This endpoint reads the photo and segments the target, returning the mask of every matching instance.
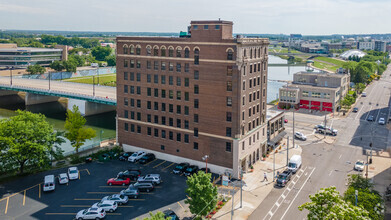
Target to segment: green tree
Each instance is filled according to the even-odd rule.
[[[77,68],[77,64],[74,62],[70,60],[66,61],[63,61],[63,65],[67,72],[76,72]]]
[[[91,51],[91,53],[95,58],[96,60],[100,61],[104,61],[106,57],[110,55],[112,51],[113,50],[109,47],[105,47],[99,46],[98,47],[94,47]]]
[[[330,220],[334,219],[359,220],[369,220],[368,216],[368,212],[364,210],[359,207],[354,206],[349,202],[345,202],[342,198],[339,193],[336,189],[333,185],[332,187],[326,188],[320,190],[314,195],[309,195],[311,202],[305,203],[298,207],[301,212],[305,209],[309,211],[307,218],[311,220],[315,219]]]
[[[50,66],[51,69],[55,70],[60,72],[61,71],[64,69],[63,63],[60,61],[55,61],[51,63]]]
[[[36,114],[26,111],[17,110],[17,115],[0,121],[0,160],[2,165],[0,169],[3,171],[9,170],[18,169],[20,174],[24,173],[25,169],[25,166],[37,168],[48,167],[51,156],[57,158],[61,156],[62,152],[58,145],[56,145],[65,141],[60,136],[61,133],[54,132],[53,128],[46,120],[45,116],[41,114]]]
[[[163,213],[159,211],[155,214],[154,214],[151,212],[149,212],[150,217],[145,218],[142,220],[169,220],[172,218],[166,218],[164,217],[164,213]]]
[[[46,69],[38,64],[34,64],[36,65],[30,65],[28,66],[26,71],[30,74],[41,74],[45,73]]]
[[[188,178],[186,182],[188,187],[186,190],[188,197],[185,201],[186,204],[189,204],[189,208],[192,214],[194,214],[198,217],[204,216],[208,214],[216,205],[217,201],[217,187],[211,183],[211,174],[200,171],[198,173],[194,174]]]
[[[96,136],[96,131],[91,128],[86,128],[85,126],[86,120],[81,114],[77,106],[75,105],[74,104],[72,111],[68,110],[66,116],[67,114],[65,125],[65,131],[66,129],[65,137],[70,141],[72,146],[74,147],[77,153],[78,153],[79,148],[84,144],[86,140],[93,138]]]
[[[116,66],[116,58],[114,54],[110,55],[106,57],[106,61],[108,66]]]
[[[81,67],[85,65],[86,60],[85,60],[84,56],[74,55],[69,55],[68,61],[69,59],[69,61],[74,63],[78,66],[76,67]]]
[[[354,86],[356,87],[356,91],[361,94],[366,87],[365,84],[361,83],[358,83]]]

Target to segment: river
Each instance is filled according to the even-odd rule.
[[[25,106],[24,103],[23,97],[15,96],[4,96],[0,98],[0,119],[10,117],[16,115],[15,110],[19,109],[26,110],[36,113],[41,113],[45,115],[48,121],[53,127],[56,130],[63,131],[64,127],[66,115],[66,110],[67,104],[66,99],[62,99],[58,102],[49,103],[30,106]],[[116,133],[115,130],[115,111],[86,117],[87,121],[86,126],[93,128],[96,132],[97,136],[91,140],[87,141],[84,146],[90,146],[88,145],[99,143],[100,140],[115,138]],[[305,66],[290,66],[292,67],[284,66],[273,66],[268,68],[268,89],[267,101],[269,102],[276,99],[278,93],[278,89],[286,83],[273,81],[274,80],[292,80],[294,73],[305,70]],[[269,56],[269,63],[287,63],[287,61],[275,56]],[[73,149],[69,142],[65,142],[61,147],[65,152],[71,152]]]

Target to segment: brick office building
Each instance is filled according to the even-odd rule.
[[[268,39],[233,37],[233,22],[220,21],[192,21],[187,35],[179,37],[117,37],[117,141],[127,151],[142,150],[153,153],[159,158],[175,162],[188,162],[204,168],[205,162],[201,159],[205,155],[209,155],[208,166],[213,172],[222,173],[228,170],[237,176],[240,168],[245,169],[258,160],[266,149],[267,134],[266,127],[267,53]]]

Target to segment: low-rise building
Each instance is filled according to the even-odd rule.
[[[266,116],[267,122],[267,132],[268,148],[277,146],[284,137],[286,134],[284,125],[285,115],[283,111],[274,110],[268,109],[267,112]]]
[[[374,42],[374,49],[375,51],[386,52],[386,43],[387,42],[378,40]]]
[[[296,109],[300,108],[323,111],[334,112],[339,110],[340,106],[340,100],[348,93],[350,80],[350,74],[319,73],[299,72],[294,75],[293,82],[279,89],[279,108],[286,108],[295,107]]]
[[[357,44],[357,49],[362,50],[374,50],[375,45],[374,41],[359,41]]]

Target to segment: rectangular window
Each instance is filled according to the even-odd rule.
[[[157,112],[158,108],[158,102],[154,102],[154,110],[156,110]]]
[[[161,64],[161,70],[166,70],[166,62],[162,61]]]
[[[154,90],[154,97],[159,97],[158,90],[156,87]]]
[[[208,25],[204,25],[204,30],[208,30]]]
[[[227,97],[227,106],[232,106],[232,97]]]
[[[198,150],[198,143],[196,142],[194,142],[193,150],[194,148],[194,150]]]
[[[185,101],[189,101],[189,92],[185,92]]]
[[[185,63],[185,72],[189,72],[189,63]]]
[[[151,61],[147,61],[147,69],[151,69]]]
[[[249,94],[249,102],[253,101],[252,100],[252,94]]]
[[[173,90],[169,90],[169,99],[173,99]]]
[[[177,96],[177,100],[181,100],[181,91],[177,91],[176,96]]]
[[[151,88],[147,88],[147,96],[151,96],[151,91],[152,89]]]
[[[137,112],[137,120],[141,121],[141,113],[139,112]]]
[[[177,119],[177,126],[176,124],[177,128],[181,128],[181,119]]]
[[[124,117],[127,118],[128,118],[128,111],[126,110],[124,110]]]
[[[186,106],[184,108],[184,113],[185,115],[189,115],[189,108],[190,107]]]
[[[199,136],[198,132],[198,128],[194,128],[194,136],[197,137]]]
[[[257,67],[255,63],[253,67],[254,67],[254,72],[256,72],[256,67]]]
[[[131,119],[135,119],[135,112],[133,111],[131,111]]]
[[[152,118],[151,114],[147,114],[147,122],[151,122],[152,120],[152,119],[151,116]]]
[[[127,131],[128,131],[128,123],[125,123],[124,126],[124,130]]]
[[[181,142],[181,134],[179,133],[177,133],[177,141],[180,142]]]
[[[179,105],[177,105],[177,109],[176,113],[179,114],[181,114],[181,106]]]
[[[173,118],[169,118],[169,126],[173,126]]]
[[[232,112],[226,112],[226,121],[231,122],[232,120]]]
[[[147,101],[147,109],[151,109],[151,101]]]
[[[165,75],[161,75],[161,84],[166,84],[166,76]]]
[[[169,76],[169,85],[173,85],[173,76]]]
[[[181,86],[181,79],[182,78],[178,77],[176,79],[176,84],[177,86]]]
[[[162,98],[166,98],[166,90],[163,89],[161,92],[161,96]]]
[[[226,130],[226,135],[227,137],[231,137],[232,136],[231,132],[231,128],[229,127],[227,127]]]
[[[176,53],[176,57],[181,57],[181,49],[177,48]]]
[[[184,134],[184,141],[185,143],[189,143],[189,135],[188,134]]]
[[[252,66],[251,64],[249,68],[250,72],[251,74],[253,69]]]
[[[130,60],[130,68],[134,68],[135,66],[135,61],[134,60]]]
[[[134,94],[135,91],[134,86],[130,86],[130,94]]]
[[[231,148],[231,142],[226,142],[226,150],[227,152],[231,152],[232,148],[231,150],[232,146]]]
[[[139,73],[135,74],[137,75],[137,81],[140,82],[141,82],[141,74]]]
[[[176,66],[176,70],[177,72],[181,72],[181,63],[177,63]]]
[[[219,30],[220,29],[220,25],[215,25],[215,30]]]
[[[133,124],[131,124],[131,132],[135,132],[135,125]]]
[[[173,63],[169,62],[169,71],[173,71],[174,67]]]
[[[139,61],[137,61],[137,66],[135,67],[140,68],[141,68],[141,62]]]
[[[161,121],[162,125],[166,125],[166,117],[164,116],[162,116]]]
[[[124,85],[124,93],[128,93],[128,86],[126,85]]]
[[[151,127],[147,127],[147,134],[150,135],[151,135],[152,131],[152,128]]]
[[[161,56],[165,57],[166,55],[166,49],[164,48],[162,49],[161,50]]]
[[[232,81],[227,81],[227,91],[232,91]]]
[[[174,48],[169,48],[169,57],[173,57],[174,50],[172,49]]]
[[[189,78],[185,78],[184,84],[185,82],[185,87],[189,87]]]
[[[141,100],[138,99],[137,102],[137,108],[141,108]]]
[[[197,80],[199,79],[199,72],[200,71],[196,70],[194,72],[194,79]]]
[[[134,73],[132,72],[130,72],[130,80],[133,81],[134,81]]]
[[[169,131],[169,139],[172,140],[173,140],[173,132],[171,131]]]
[[[173,104],[169,104],[169,112],[172,113],[173,113]]]
[[[159,64],[159,62],[158,61],[154,61],[154,70],[158,70]]]
[[[194,114],[194,122],[197,123],[199,122],[199,118],[198,114]]]
[[[252,88],[252,79],[250,79],[249,82],[249,88]]]
[[[138,125],[137,128],[137,133],[141,133],[142,131],[141,126]]]
[[[124,105],[127,106],[128,106],[128,98],[124,98]]]
[[[159,49],[158,48],[154,48],[154,56],[158,56],[158,53]]]
[[[249,109],[249,118],[251,115],[251,106]]]
[[[194,108],[198,109],[199,107],[199,100],[198,99],[194,99]]]
[[[151,74],[147,74],[147,82],[150,83],[151,83]]]
[[[259,62],[258,65],[258,71],[261,71],[260,64]]]
[[[124,60],[124,67],[128,67],[128,60]]]
[[[194,85],[194,94],[199,94],[199,89],[198,85]]]
[[[136,87],[137,91],[137,94],[140,95],[141,95],[141,87],[139,86]]]
[[[257,99],[261,98],[260,97],[260,94],[259,96],[260,92],[261,91],[257,91]]]
[[[167,104],[163,103],[161,105],[161,111],[165,112],[166,110],[166,105]]]
[[[260,85],[260,77],[257,77],[257,85]]]
[[[161,137],[165,139],[166,137],[166,132],[167,131],[163,130],[161,132]]]
[[[155,137],[159,137],[159,134],[158,129],[155,128],[154,131],[154,135]]]
[[[190,121],[186,120],[184,122],[184,127],[185,129],[189,129],[189,122]]]
[[[128,80],[128,72],[124,72],[124,80]]]
[[[232,66],[228,66],[227,69],[227,76],[232,76],[233,72],[233,67]]]

